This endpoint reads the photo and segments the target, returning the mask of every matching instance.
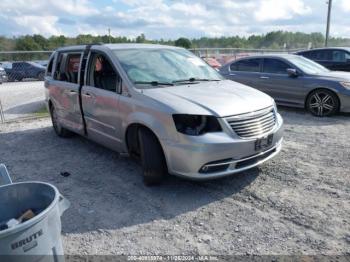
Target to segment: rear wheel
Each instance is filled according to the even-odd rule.
[[[63,127],[62,126],[59,122],[59,121],[56,110],[55,110],[54,106],[50,106],[50,113],[53,126],[55,133],[60,137],[68,137],[72,136],[73,133],[72,132],[68,130]]]
[[[314,91],[308,96],[308,98],[306,104],[306,106],[309,112],[314,115],[317,116],[321,117],[330,116],[334,114],[338,111],[339,107],[339,101],[337,96],[331,91],[324,89],[319,89]]]
[[[159,142],[157,138],[151,131],[146,128],[139,128],[138,135],[139,143],[140,147],[140,151],[141,161],[143,169],[143,179],[145,184],[149,186],[156,185],[160,184],[164,178],[167,173],[166,163],[163,151]]]

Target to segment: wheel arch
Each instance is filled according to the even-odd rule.
[[[168,164],[168,160],[167,155],[164,149],[164,147],[159,136],[153,131],[151,127],[144,123],[138,122],[133,122],[128,125],[125,132],[124,136],[126,149],[129,154],[133,156],[139,157],[140,153],[139,151],[140,149],[138,134],[140,128],[144,128],[150,131],[154,136],[157,140],[160,146],[164,156],[166,163],[167,166]]]

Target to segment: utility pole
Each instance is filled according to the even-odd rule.
[[[328,0],[328,7],[327,22],[326,34],[325,45],[327,48],[328,44],[329,37],[330,25],[331,14],[332,4],[332,0]]]
[[[111,32],[110,28],[108,28],[109,42],[110,44],[111,42]]]

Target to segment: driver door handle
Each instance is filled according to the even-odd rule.
[[[83,93],[82,95],[88,98],[92,98],[92,96],[88,93]]]
[[[260,79],[269,79],[269,77],[267,76],[260,76]]]

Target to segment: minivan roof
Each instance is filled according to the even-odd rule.
[[[175,49],[179,49],[179,47],[165,45],[155,44],[132,43],[131,43],[122,43],[118,44],[91,44],[91,46],[97,45],[101,45],[106,47],[112,50],[129,49]],[[81,50],[85,49],[87,45],[76,45],[72,46],[68,46],[62,47],[57,49],[57,51],[62,51],[77,50]]]
[[[127,43],[125,44],[103,44],[108,48],[113,50],[120,49],[141,49],[139,48],[146,49],[165,49],[163,48],[170,49],[179,49],[179,47],[165,45],[155,44],[151,44],[133,43]]]

